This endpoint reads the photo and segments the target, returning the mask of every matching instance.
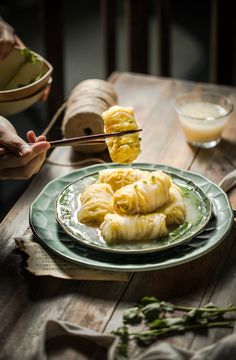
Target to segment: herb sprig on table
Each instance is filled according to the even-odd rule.
[[[232,327],[236,318],[230,319],[224,317],[224,313],[236,311],[236,306],[231,304],[226,307],[217,307],[212,302],[202,307],[192,307],[176,305],[165,301],[161,301],[154,297],[143,297],[137,305],[124,311],[123,316],[123,325],[112,332],[119,337],[119,343],[116,351],[123,356],[127,356],[129,342],[133,340],[140,346],[148,346],[160,337],[201,329],[207,329],[215,327]],[[140,331],[133,331],[133,325],[145,325],[145,329]]]

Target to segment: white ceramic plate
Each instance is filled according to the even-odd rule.
[[[77,214],[81,207],[80,196],[87,186],[96,182],[98,175],[97,171],[76,181],[63,189],[58,196],[56,203],[56,217],[59,223],[67,234],[71,236],[77,241],[83,245],[99,250],[116,253],[144,253],[162,251],[174,246],[187,242],[203,229],[208,222],[211,216],[211,203],[202,190],[193,182],[183,177],[168,171],[168,174],[172,177],[172,181],[183,189],[183,197],[186,209],[186,221],[181,225],[169,232],[168,236],[161,238],[151,240],[147,239],[143,241],[135,242],[124,242],[117,244],[109,245],[103,238],[99,229],[87,226],[79,222]],[[146,170],[141,167],[138,168],[141,170]],[[117,165],[110,166],[117,168]]]

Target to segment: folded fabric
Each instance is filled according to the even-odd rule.
[[[108,359],[110,360],[115,359],[115,350],[117,343],[117,339],[115,336],[107,334],[102,334],[87,328],[67,322],[62,321],[48,320],[40,338],[38,350],[34,360],[48,360],[52,358],[59,360],[71,358],[70,357],[73,352],[73,358],[80,359]]]
[[[58,360],[69,359],[71,354],[77,359],[101,360],[113,360],[117,359],[116,354],[116,347],[118,343],[118,339],[112,335],[99,333],[90,329],[64,321],[49,320],[46,324],[39,342],[38,351],[35,358],[37,360],[49,360],[53,358]],[[130,355],[129,359],[142,360],[236,360],[236,333],[225,337],[218,342],[214,344],[197,351],[192,351],[170,344],[166,341],[159,341],[155,343],[147,349],[146,349],[138,356],[133,357]]]
[[[195,352],[175,346],[163,341],[151,347],[139,358],[136,360],[236,360],[236,334],[232,334],[222,339],[217,343],[199,350]]]
[[[220,187],[226,192],[227,192],[234,187],[235,187],[236,183],[236,170],[233,170],[224,177],[219,184]]]

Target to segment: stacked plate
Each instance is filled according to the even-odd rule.
[[[169,235],[161,240],[153,241],[147,241],[140,243],[127,243],[110,246],[106,244],[98,230],[84,225],[78,222],[77,213],[80,205],[78,200],[81,193],[88,185],[96,181],[99,171],[109,168],[123,167],[118,164],[103,164],[90,166],[70,173],[49,183],[34,202],[31,207],[30,216],[30,222],[33,231],[43,244],[58,255],[70,261],[87,266],[100,269],[118,271],[147,271],[161,269],[179,265],[197,258],[209,252],[223,240],[230,230],[233,222],[233,214],[226,194],[215,184],[198,174],[189,172],[163,165],[147,164],[133,164],[132,167],[148,171],[160,169],[171,175],[173,182],[181,186],[184,190],[184,197],[187,213],[186,223],[169,233]]]
[[[26,48],[24,49],[14,48],[5,60],[0,62],[0,114],[7,117],[25,110],[39,100],[42,96],[46,88],[51,81],[52,67],[45,59],[36,53]]]

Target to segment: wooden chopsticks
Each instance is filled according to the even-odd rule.
[[[53,141],[49,141],[49,145],[50,143],[51,147],[68,146],[87,144],[91,144],[91,145],[99,143],[104,143],[104,142],[107,138],[124,136],[127,135],[136,133],[142,131],[142,129],[138,129],[136,130],[131,130],[116,132],[104,134],[95,134],[84,136],[71,138],[58,140]]]
[[[141,130],[143,129],[139,129],[135,130],[131,130],[116,132],[104,134],[95,134],[72,138],[49,141],[49,143],[51,147],[72,146],[85,145],[83,144],[89,145],[93,145],[101,143],[104,143],[107,138],[124,136],[132,134],[143,131]],[[4,148],[0,148],[0,156],[10,152],[9,150]],[[29,143],[29,145],[34,145],[31,143]]]

